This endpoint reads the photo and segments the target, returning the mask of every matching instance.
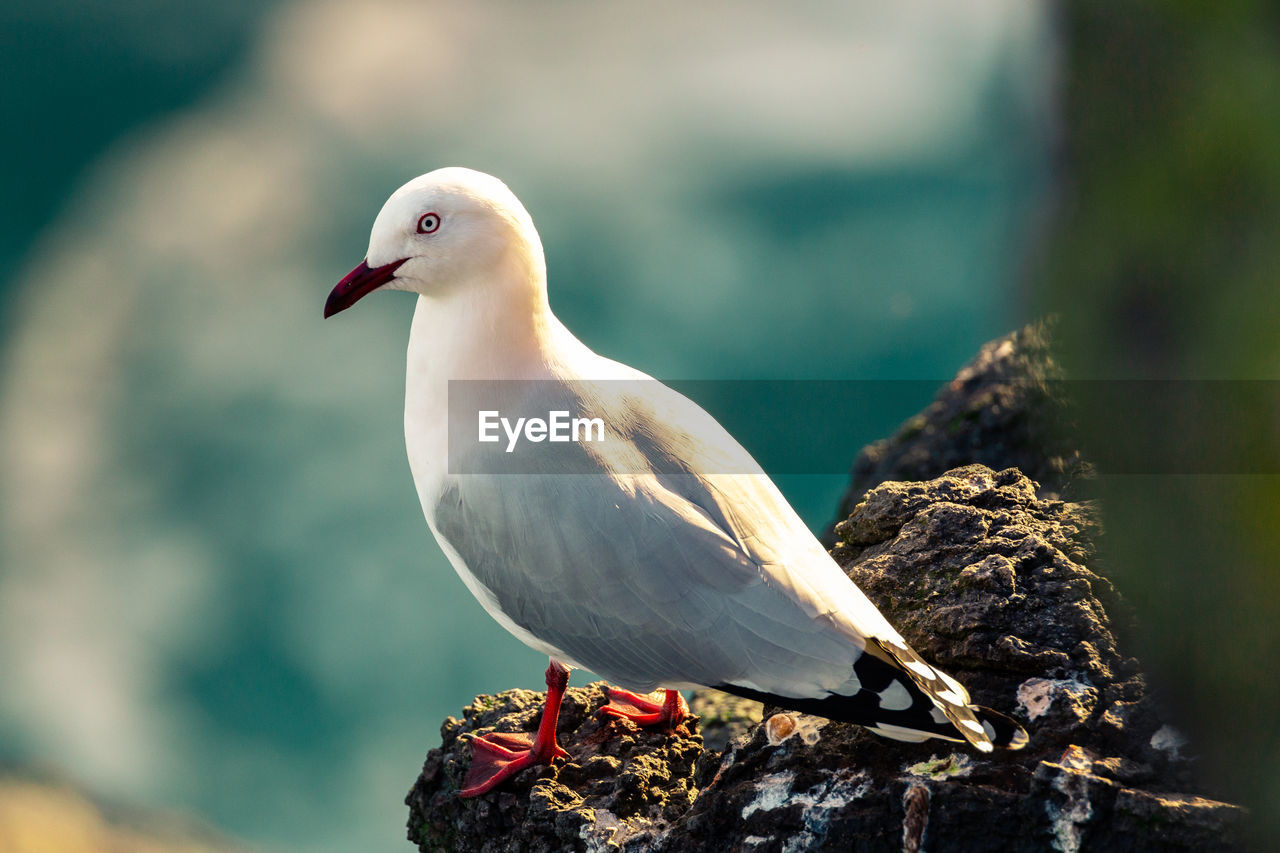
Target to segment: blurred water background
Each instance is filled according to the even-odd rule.
[[[1054,55],[1047,9],[1020,2],[606,4],[299,0],[287,3],[6,1],[0,19],[0,84],[10,130],[2,136],[0,360],[0,759],[53,770],[112,800],[193,812],[256,849],[321,851],[403,849],[404,796],[442,720],[478,693],[540,684],[545,661],[494,625],[455,578],[423,523],[402,450],[403,357],[413,299],[381,294],[334,321],[320,320],[327,290],[363,256],[374,213],[400,182],[440,165],[466,165],[502,176],[528,206],[546,243],[553,308],[594,349],[667,379],[946,379],[984,343],[1032,316],[1018,282],[1048,202]],[[815,530],[830,522],[846,473],[779,476],[779,484]],[[928,402],[926,382],[858,415],[845,459]],[[761,411],[733,422],[760,449],[794,442]]]

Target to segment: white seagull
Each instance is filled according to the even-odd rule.
[[[967,741],[982,752],[1024,746],[1028,736],[1014,720],[971,703],[960,683],[922,660],[831,558],[747,452],[699,406],[637,370],[598,355],[576,338],[550,311],[542,243],[524,206],[500,179],[468,169],[446,167],[415,178],[391,194],[373,224],[367,255],[330,293],[323,314],[331,317],[375,290],[403,290],[418,294],[408,347],[405,416],[408,459],[427,522],[463,582],[498,623],[548,658],[546,706],[536,736],[494,733],[472,739],[472,761],[460,795],[482,794],[526,767],[567,756],[554,735],[570,667],[584,668],[632,690],[613,690],[603,712],[644,725],[676,726],[688,711],[678,689],[699,685],[858,725],[893,739]],[[521,458],[532,463],[523,475],[501,474],[469,462],[480,446],[450,455],[449,432],[476,434],[476,412],[450,405],[450,380],[497,380],[521,408],[562,409],[601,419],[609,432],[607,442],[522,445]],[[539,468],[536,453],[560,453]]]

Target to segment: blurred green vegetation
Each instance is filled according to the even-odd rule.
[[[1067,178],[1040,272],[1045,308],[1059,312],[1068,373],[1076,378],[1271,380],[1255,409],[1236,418],[1198,407],[1190,382],[1158,406],[1120,405],[1101,383],[1077,384],[1088,445],[1165,460],[1170,472],[1189,447],[1224,463],[1220,472],[1139,476],[1101,473],[1111,571],[1138,614],[1137,652],[1201,753],[1210,794],[1246,804],[1256,812],[1257,846],[1280,837],[1280,683],[1270,670],[1280,655],[1280,483],[1274,465],[1280,440],[1280,238],[1280,11],[1275,4],[1080,0],[1063,6],[1064,64],[1061,165]]]

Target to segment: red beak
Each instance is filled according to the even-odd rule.
[[[328,297],[324,309],[324,317],[328,318],[350,307],[366,295],[394,278],[397,269],[406,262],[407,257],[375,268],[368,267],[367,260],[363,261],[342,279],[334,288]]]

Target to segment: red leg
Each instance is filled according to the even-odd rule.
[[[463,797],[472,797],[488,792],[507,779],[528,767],[540,764],[551,764],[556,757],[568,757],[568,753],[556,743],[556,731],[561,703],[568,681],[568,669],[555,660],[551,660],[546,671],[547,696],[543,714],[536,736],[532,741],[527,734],[492,733],[471,739],[472,760],[459,795]]]
[[[617,688],[610,688],[608,692],[611,701],[600,709],[600,713],[611,716],[630,720],[641,726],[661,724],[669,731],[679,725],[688,711],[688,705],[678,690],[665,689],[662,703],[656,702],[650,697]]]

